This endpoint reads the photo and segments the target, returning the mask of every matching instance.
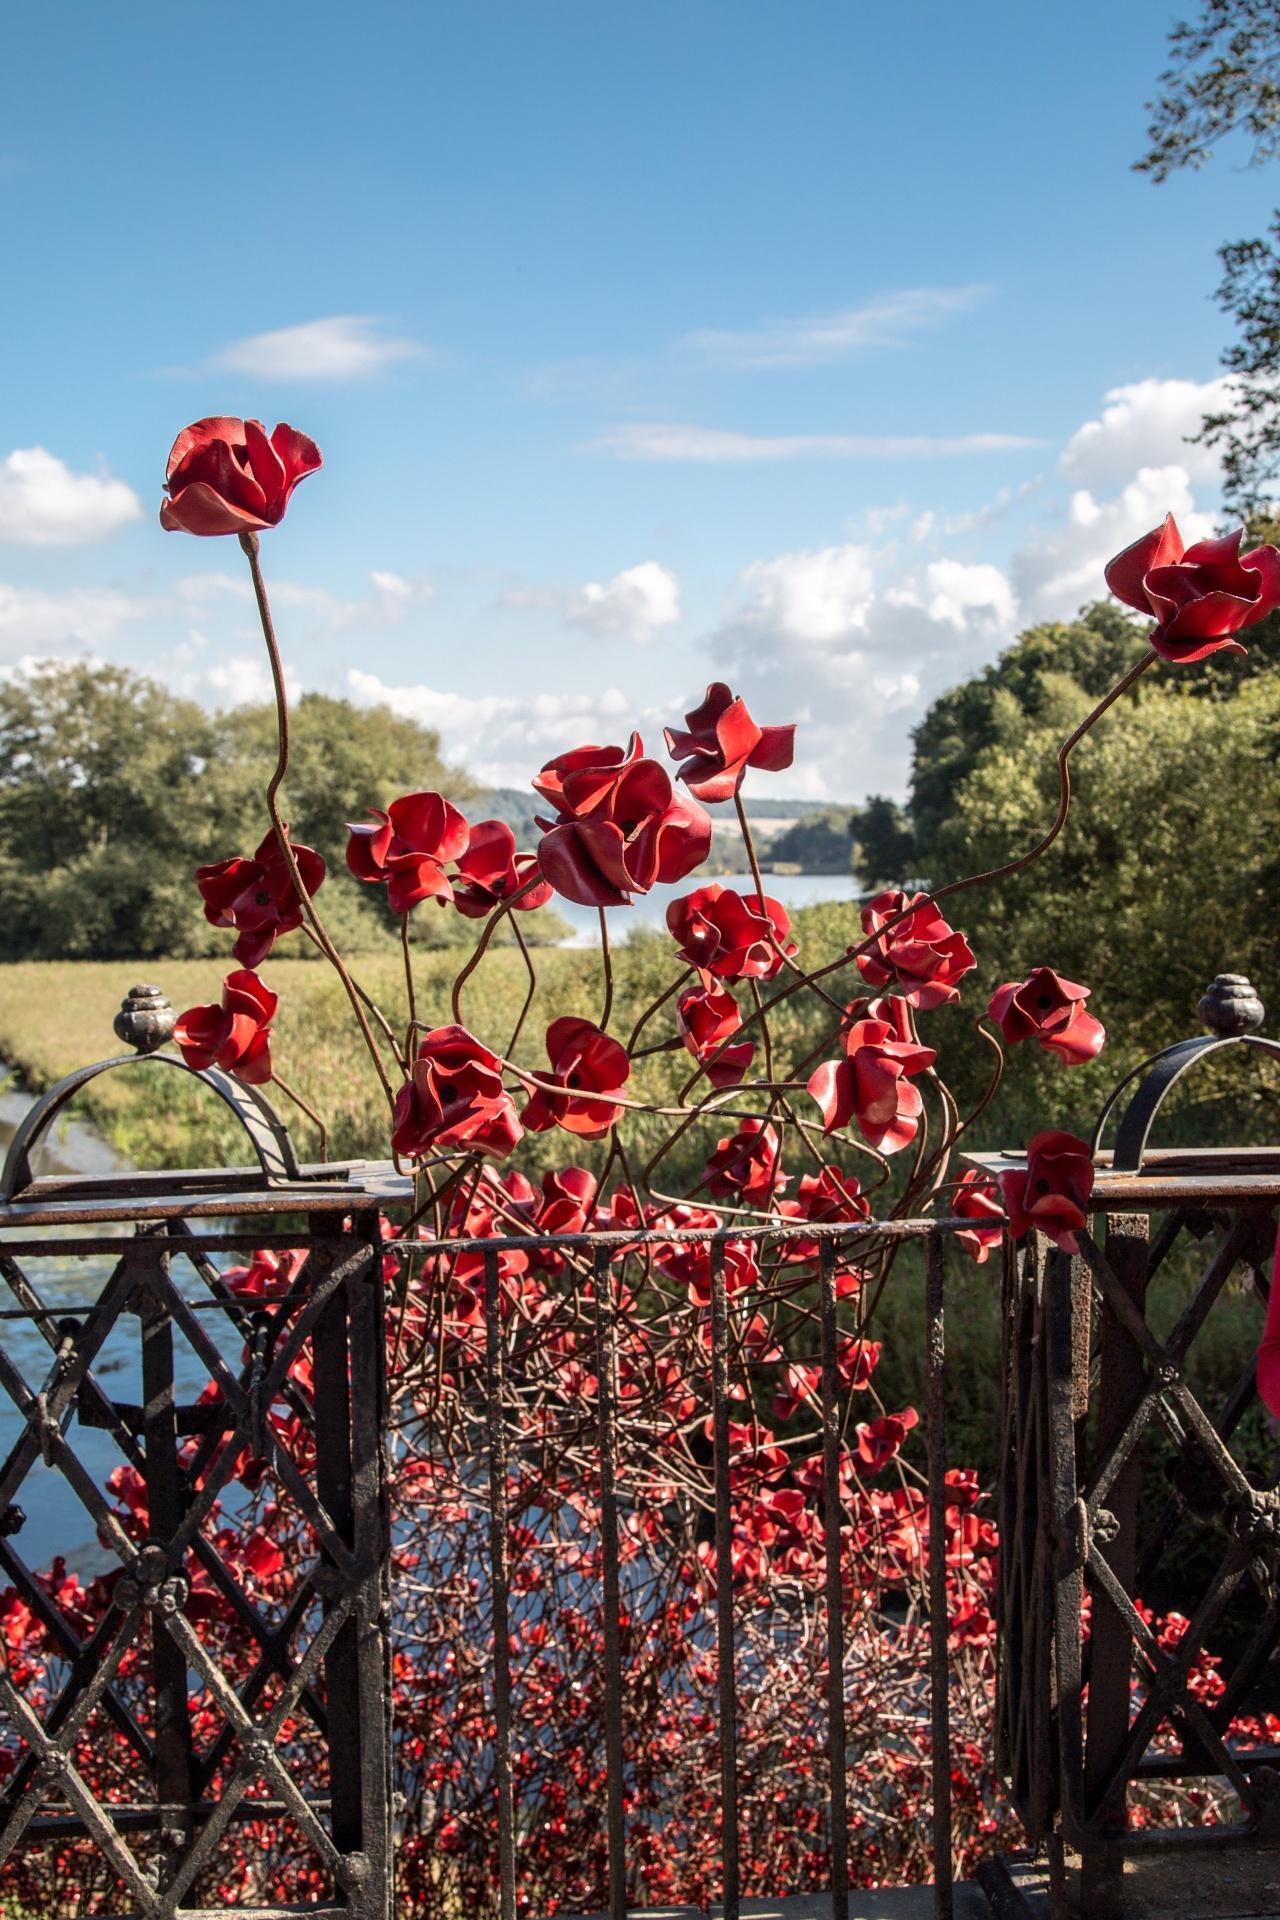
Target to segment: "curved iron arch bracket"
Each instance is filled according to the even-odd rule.
[[[1152,1127],[1164,1100],[1189,1069],[1209,1055],[1228,1047],[1242,1045],[1257,1048],[1280,1061],[1280,1041],[1252,1033],[1229,1035],[1202,1035],[1180,1042],[1141,1062],[1111,1093],[1100,1112],[1092,1137],[1092,1151],[1097,1155],[1105,1127],[1122,1093],[1141,1075],[1146,1074],[1120,1120],[1111,1165],[1114,1172],[1140,1173]]]
[[[57,1082],[31,1108],[13,1136],[0,1177],[0,1204],[8,1204],[32,1184],[30,1158],[32,1150],[68,1102],[85,1086],[102,1074],[125,1066],[153,1064],[170,1066],[209,1086],[236,1116],[248,1136],[267,1186],[301,1180],[301,1171],[288,1129],[269,1101],[255,1088],[235,1080],[216,1067],[196,1071],[175,1053],[126,1054],[77,1070]]]

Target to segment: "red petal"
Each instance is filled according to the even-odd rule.
[[[195,482],[182,488],[176,495],[161,504],[160,523],[165,530],[180,530],[200,536],[217,536],[264,529],[269,524],[258,515],[233,505],[205,482]]]
[[[765,771],[783,771],[792,765],[794,756],[795,724],[762,727],[759,744],[753,749],[748,761],[752,767]]]
[[[245,422],[238,417],[222,416],[211,416],[202,419],[183,429],[173,443],[166,466],[166,483],[172,482],[183,464],[192,456],[201,454],[216,442],[243,446],[245,442]]]
[[[271,446],[282,463],[286,477],[286,497],[300,480],[323,466],[323,459],[317,444],[307,436],[285,423],[278,423],[271,436]]]
[[[543,874],[552,887],[566,899],[585,906],[616,906],[629,904],[629,894],[609,882],[592,859],[582,843],[577,825],[565,825],[554,828],[543,837],[538,848],[538,860]]]
[[[266,517],[274,524],[283,513],[288,493],[284,463],[268,438],[262,423],[247,418],[244,424],[249,465],[255,480],[262,490],[266,504],[265,509]]]
[[[1169,514],[1162,526],[1143,536],[1109,562],[1105,569],[1106,584],[1115,596],[1141,613],[1148,614],[1152,611],[1144,587],[1145,576],[1153,567],[1173,563],[1183,557],[1183,544],[1173,515]]]

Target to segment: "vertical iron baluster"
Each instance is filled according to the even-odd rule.
[[[140,1560],[141,1585],[158,1584],[164,1575],[166,1549],[186,1513],[187,1502],[179,1460],[174,1381],[174,1350],[172,1324],[165,1294],[169,1263],[148,1253],[142,1263],[153,1271],[150,1285],[143,1284],[136,1295],[141,1324],[141,1361],[148,1541]],[[173,1879],[192,1837],[191,1813],[193,1760],[186,1657],[169,1632],[162,1609],[156,1605],[149,1612],[155,1704],[154,1754],[163,1888]]]
[[[494,1663],[495,1754],[500,1884],[500,1920],[516,1920],[516,1868],[511,1757],[511,1699],[506,1427],[503,1404],[504,1366],[500,1279],[497,1251],[487,1248],[484,1254],[487,1404],[490,1499],[490,1536]]]
[[[721,1774],[722,1920],[739,1920],[740,1880],[739,1872],[736,1731],[737,1707],[735,1677],[731,1494],[729,1448],[729,1332],[723,1240],[718,1236],[711,1242],[711,1305],[717,1643],[720,1720]]]
[[[390,1825],[391,1763],[390,1604],[389,1581],[391,1538],[386,1482],[387,1386],[385,1302],[382,1281],[382,1247],[377,1213],[357,1217],[353,1225],[366,1241],[367,1259],[346,1281],[351,1389],[351,1452],[353,1475],[353,1543],[364,1570],[354,1623],[357,1636],[357,1675],[360,1693],[363,1886],[365,1903],[360,1920],[390,1920],[394,1879]]]
[[[933,1232],[926,1240],[926,1315],[927,1319],[929,1552],[928,1568],[933,1805],[934,1897],[935,1920],[951,1920],[953,1905],[952,1829],[946,1547],[945,1337],[944,1319],[945,1263],[942,1236]]]
[[[836,1362],[837,1334],[834,1244],[824,1239],[820,1252],[820,1325],[822,1380],[822,1425],[825,1586],[828,1657],[828,1744],[831,1839],[831,1891],[833,1920],[846,1920],[848,1905],[848,1825],[844,1696],[844,1638],[840,1471],[840,1416]]]
[[[624,1770],[620,1625],[621,1600],[617,1480],[616,1371],[616,1313],[608,1252],[601,1251],[594,1256],[593,1270],[595,1303],[599,1428],[605,1677],[605,1724],[610,1920],[626,1920],[627,1886],[625,1847]]]
[[[341,1286],[334,1291],[317,1318],[312,1336],[314,1427],[317,1494],[339,1538],[349,1547],[354,1545],[354,1494],[351,1453],[351,1391],[346,1293]],[[356,1621],[350,1616],[338,1630],[325,1659],[327,1738],[333,1840],[344,1856],[361,1854],[364,1844],[361,1769],[362,1734]],[[331,1555],[324,1555],[322,1606],[326,1618],[336,1604],[336,1569]],[[325,1265],[332,1265],[332,1254],[326,1251]]]

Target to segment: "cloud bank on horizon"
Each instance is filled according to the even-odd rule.
[[[777,793],[847,802],[875,789],[901,793],[908,774],[910,730],[932,697],[993,658],[1027,624],[1071,617],[1083,602],[1104,596],[1104,562],[1173,510],[1188,540],[1211,530],[1219,476],[1211,455],[1189,441],[1205,412],[1221,405],[1225,382],[1152,377],[1108,390],[1097,413],[1068,435],[1051,467],[962,514],[938,512],[924,499],[867,509],[804,544],[749,559],[719,583],[720,613],[695,622],[685,610],[684,581],[658,549],[601,578],[562,582],[513,577],[498,552],[489,578],[463,583],[481,623],[529,625],[524,667],[503,671],[498,688],[468,688],[460,653],[447,642],[439,583],[384,566],[369,570],[357,592],[273,579],[294,692],[311,687],[391,706],[439,730],[446,755],[493,784],[523,786],[546,757],[587,740],[617,740],[637,724],[653,743],[711,678],[727,678],[765,722],[799,721],[804,748]],[[120,658],[215,706],[265,699],[270,691],[246,579],[218,568],[225,542],[184,553],[193,566],[173,580],[0,584],[0,665],[66,655]],[[81,473],[38,446],[0,458],[0,545],[42,550],[98,544],[144,515],[137,493],[107,471]],[[605,448],[634,461],[710,462],[915,453],[935,458],[1041,444],[1022,436],[899,437],[749,436],[691,428],[633,425]],[[361,380],[418,350],[351,319],[257,335],[236,347],[243,371],[309,367],[309,378]],[[785,365],[785,325],[750,334],[703,336],[700,351],[761,356],[761,366]],[[844,351],[856,351],[858,328],[927,325],[930,313],[888,310],[846,321]],[[566,637],[566,665],[558,669],[556,634]]]

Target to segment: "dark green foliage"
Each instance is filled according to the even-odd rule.
[[[251,707],[214,715],[119,667],[52,663],[0,683],[0,959],[146,957],[227,950],[227,935],[206,925],[192,878],[196,865],[254,851],[268,826],[263,794],[276,757],[274,709]],[[403,791],[436,786],[456,800],[468,800],[474,785],[442,762],[435,734],[382,708],[361,709],[320,694],[302,697],[293,715],[293,756],[282,799],[296,838],[323,852],[340,884],[327,888],[324,905],[339,937],[367,943],[388,937],[380,893],[345,882],[345,822]],[[445,937],[445,915],[414,929],[429,945]]]
[[[894,801],[882,795],[872,795],[850,818],[849,827],[853,842],[853,864],[863,886],[868,890],[888,885],[899,885],[917,873],[914,835],[908,813]]]
[[[1217,291],[1218,304],[1236,321],[1239,339],[1222,354],[1222,364],[1237,381],[1234,404],[1205,418],[1200,439],[1221,451],[1224,475],[1224,503],[1243,519],[1270,512],[1280,471],[1280,214],[1276,215],[1265,237],[1232,243],[1219,249],[1224,273]]]
[[[770,864],[793,867],[805,873],[824,874],[850,873],[853,849],[849,818],[845,810],[836,808],[807,815],[781,831],[768,843],[767,858]]]
[[[1273,0],[1205,0],[1198,20],[1177,22],[1170,34],[1171,65],[1160,77],[1163,93],[1150,106],[1149,149],[1135,165],[1161,182],[1181,168],[1199,169],[1222,139],[1239,132],[1251,142],[1249,165],[1259,166],[1280,156],[1280,13]],[[1271,510],[1280,462],[1280,216],[1276,214],[1266,237],[1233,241],[1219,249],[1224,274],[1217,290],[1217,301],[1237,325],[1239,341],[1224,352],[1221,362],[1238,383],[1231,405],[1205,418],[1200,439],[1221,452],[1225,477],[1224,502],[1233,515],[1246,519]]]
[[[1258,165],[1280,155],[1280,13],[1272,0],[1205,0],[1199,20],[1177,22],[1170,34],[1171,64],[1160,77],[1162,94],[1148,105],[1152,116],[1148,130],[1149,150],[1135,166],[1161,182],[1180,167],[1200,168],[1221,139],[1240,131],[1252,141],[1251,164]]]
[[[1073,757],[1074,801],[1067,828],[1052,850],[1023,876],[956,896],[946,910],[973,943],[980,967],[964,995],[969,1015],[980,1011],[993,987],[1044,963],[1095,989],[1091,1006],[1109,1029],[1109,1044],[1096,1063],[1069,1070],[1028,1046],[1012,1056],[1004,1088],[983,1126],[989,1139],[1016,1140],[1043,1124],[1087,1130],[1106,1090],[1145,1054],[1198,1029],[1196,1003],[1205,984],[1219,970],[1245,970],[1280,1013],[1280,675],[1252,652],[1186,671],[1158,667],[1102,720]],[[1129,652],[1116,657],[1103,629],[1098,658],[1074,676],[1086,622],[1075,628],[1034,630],[993,668],[939,702],[951,722],[958,711],[971,716],[979,737],[959,748],[954,724],[940,726],[936,706],[917,733],[917,778],[933,805],[917,822],[921,864],[936,883],[993,867],[1029,848],[1054,817],[1057,746],[1136,651],[1137,634],[1128,622]],[[1208,1076],[1187,1092],[1201,1106],[1170,1123],[1227,1137],[1275,1138],[1280,1112],[1274,1081],[1250,1071]],[[991,1056],[961,1013],[944,1010],[930,1017],[928,1034],[965,1100],[975,1098],[989,1070]],[[953,771],[944,781],[927,751],[940,745]]]
[[[1053,702],[1055,684],[1067,683],[1099,698],[1140,653],[1143,628],[1113,602],[1099,602],[1083,610],[1076,623],[1048,623],[1031,629],[981,673],[935,700],[914,732],[911,815],[915,836],[915,857],[922,872],[937,880],[940,876],[933,866],[939,829],[952,813],[956,793],[973,770],[983,752],[1007,732],[1038,718]]]

